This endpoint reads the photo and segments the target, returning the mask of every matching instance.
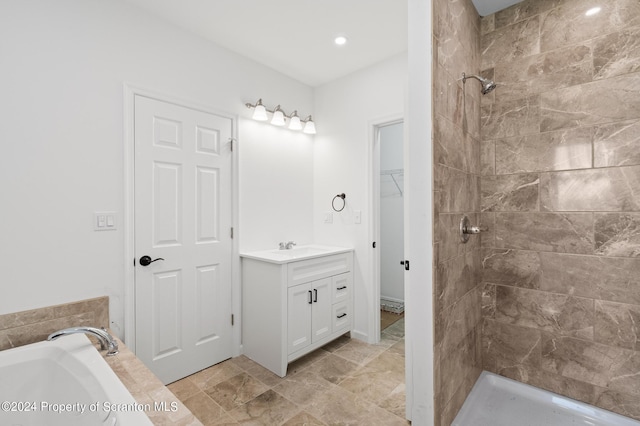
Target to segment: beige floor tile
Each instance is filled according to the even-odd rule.
[[[318,394],[316,398],[307,406],[306,410],[314,416],[326,423],[330,425],[353,425],[384,426],[407,425],[408,423],[403,419],[348,391],[338,387]]]
[[[244,425],[264,425],[266,426],[279,425],[293,417],[300,410],[295,404],[272,390],[268,390],[245,404],[240,406],[229,413],[235,420]]]
[[[404,381],[405,361],[403,357],[388,350],[383,352],[366,364],[366,368],[373,370],[376,372],[389,372],[393,374],[394,378],[400,381]]]
[[[286,378],[281,378],[243,355],[207,369],[169,385],[169,389],[183,402],[204,425],[258,425],[309,426],[330,425],[405,426],[409,424],[404,418],[405,414],[404,351],[404,320],[400,320],[388,328],[381,337],[381,344],[371,345],[344,336],[316,351],[290,364]]]
[[[334,384],[338,384],[339,383],[359,368],[359,365],[333,354],[331,354],[316,363],[311,370],[324,379]]]
[[[299,372],[307,368],[321,360],[330,354],[322,348],[320,348],[294,361],[288,365],[287,371],[287,375],[294,374]]]
[[[232,424],[236,423],[221,407],[205,394],[202,392],[199,393],[183,401],[185,405],[203,424],[203,426]]]
[[[392,334],[382,332],[381,335],[380,341],[377,345],[377,346],[381,346],[385,348],[385,349],[390,347],[400,341],[403,338]]]
[[[384,351],[386,348],[382,346],[370,345],[364,342],[353,339],[352,340],[334,352],[334,354],[360,365],[364,365]]]
[[[345,334],[323,346],[322,349],[328,352],[333,352],[341,347],[350,341],[351,339],[348,334]]]
[[[286,422],[281,426],[326,426],[326,424],[305,411],[303,411]]]
[[[271,388],[281,383],[284,379],[271,371],[265,368],[259,364],[255,364],[255,365],[245,370],[249,374],[259,380],[266,385]]]
[[[179,400],[184,401],[202,390],[197,386],[188,378],[185,378],[167,385],[167,387]]]
[[[405,355],[405,340],[403,339],[392,345],[388,350],[388,352],[394,353],[399,355],[403,357],[404,359]]]
[[[379,407],[383,408],[401,418],[405,418],[406,414],[406,389],[404,381],[396,387],[384,400],[379,403]]]
[[[335,385],[331,383],[322,377],[319,372],[314,369],[308,369],[293,375],[287,376],[283,382],[272,389],[298,405],[303,406],[307,404],[320,392],[328,390]]]
[[[246,371],[247,370],[252,368],[256,365],[260,365],[254,361],[244,355],[240,355],[240,356],[233,358],[227,362],[231,363],[237,366]]]
[[[404,338],[405,334],[405,320],[401,319],[384,330],[383,333],[397,336],[403,338]]]
[[[230,411],[244,404],[269,389],[266,385],[251,376],[246,371],[239,374],[206,390],[207,395],[227,411]]]
[[[398,387],[404,384],[404,359],[398,355],[385,352],[374,359],[366,366],[356,371],[342,381],[339,386],[375,404],[380,404],[391,396]]]
[[[231,362],[226,361],[215,365],[188,377],[189,380],[201,389],[205,391],[212,387],[237,375],[243,372],[243,370]]]

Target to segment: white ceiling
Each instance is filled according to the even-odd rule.
[[[170,23],[192,32],[219,45],[255,60],[304,83],[315,87],[403,52],[407,50],[407,0],[122,0],[136,5]],[[516,3],[521,0],[472,0],[482,15],[493,13],[497,9]],[[349,40],[347,45],[340,47],[334,46],[333,39],[338,34],[344,34]]]

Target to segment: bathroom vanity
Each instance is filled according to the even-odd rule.
[[[287,250],[271,250],[242,253],[243,329],[243,352],[248,357],[281,377],[286,375],[288,363],[318,348],[351,330],[353,322],[353,291],[352,287],[353,251],[348,248],[309,245]]]

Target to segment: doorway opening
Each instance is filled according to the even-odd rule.
[[[404,275],[405,269],[400,263],[404,258],[404,126],[401,119],[376,126],[376,136],[377,170],[375,178],[378,184],[374,194],[375,204],[378,218],[376,228],[378,253],[376,265],[379,287],[380,331],[382,332],[393,324],[404,318]]]

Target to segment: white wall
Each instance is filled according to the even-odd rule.
[[[313,208],[313,136],[287,130],[268,124],[248,119],[242,121],[241,134],[242,144],[241,151],[240,234],[241,252],[273,248],[278,248],[278,241],[295,241],[298,245],[313,243],[313,228],[312,224]],[[275,93],[273,99],[280,99],[285,97]],[[312,111],[306,107],[303,111]],[[287,105],[283,101],[283,109]]]
[[[373,122],[389,117],[400,118],[404,110],[407,79],[407,54],[402,54],[378,64],[317,88],[315,92],[315,109],[318,131],[314,144],[314,234],[316,242],[353,247],[355,251],[354,281],[355,285],[355,337],[372,342],[377,339],[373,332],[375,328],[374,314],[380,305],[373,282],[372,269],[373,255],[371,226],[371,189],[369,185],[372,177],[372,164]],[[346,208],[340,213],[333,212],[333,224],[324,224],[324,214],[331,211],[331,200],[337,193],[346,193]],[[354,213],[357,209],[362,212],[362,224],[354,224]]]
[[[103,295],[110,296],[110,312],[113,330],[122,337],[124,312],[124,238],[122,223],[115,232],[93,232],[92,225],[93,211],[116,211],[122,220],[124,204],[123,127],[123,82],[131,82],[139,86],[239,115],[240,175],[240,249],[271,246],[281,239],[311,240],[313,147],[309,136],[253,122],[243,104],[261,97],[270,107],[280,102],[286,110],[296,108],[303,114],[313,114],[313,91],[309,87],[158,20],[129,5],[114,1],[86,0],[12,0],[0,2],[0,94],[0,140],[3,148],[0,157],[1,242],[0,261],[3,295],[0,299],[0,314],[52,305]],[[277,189],[286,181],[287,191]],[[277,214],[283,206],[286,214]]]
[[[404,301],[404,269],[399,262],[404,259],[404,177],[403,173],[394,173],[393,175],[381,174],[380,179],[380,239],[379,243],[380,255],[380,292],[381,298],[394,301]],[[403,158],[404,132],[403,122],[380,127],[379,132],[380,156],[380,172],[403,170],[404,164]]]

